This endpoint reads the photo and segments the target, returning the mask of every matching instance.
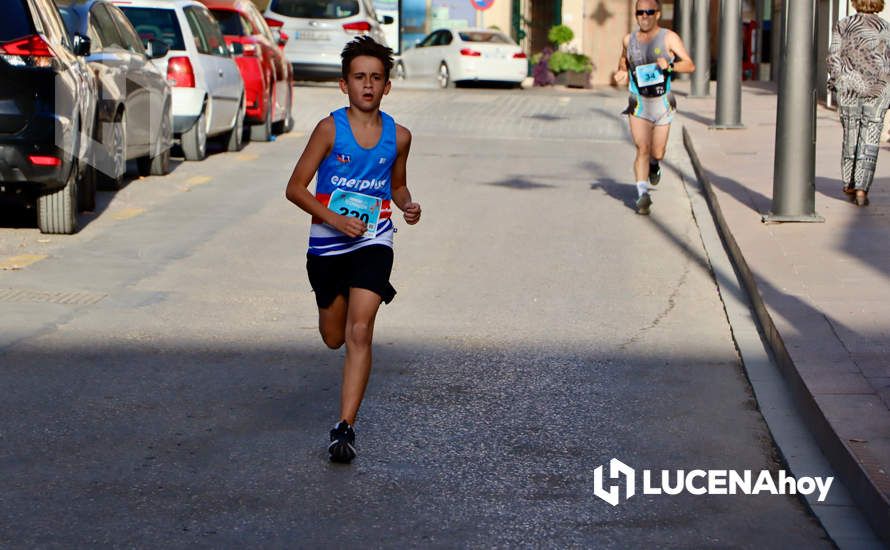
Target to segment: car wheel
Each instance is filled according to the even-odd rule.
[[[206,104],[198,119],[192,127],[181,135],[181,146],[183,153],[185,159],[189,161],[200,161],[206,159],[207,149],[207,133]]]
[[[138,158],[139,171],[141,175],[167,175],[170,171],[170,162],[171,152],[170,148],[165,148],[162,152],[153,157],[149,156]],[[172,142],[172,130],[170,122],[170,105],[166,103],[159,133],[162,146]]]
[[[292,112],[293,104],[293,89],[291,85],[288,93],[287,110],[285,119],[275,124],[272,131],[277,134],[285,134],[290,132],[294,126],[294,120]]]
[[[97,176],[97,170],[92,166],[87,166],[82,175],[78,187],[79,194],[78,203],[79,210],[84,211],[94,211],[96,206]]]
[[[112,124],[110,140],[103,135],[102,142],[108,152],[105,162],[100,162],[100,168],[98,176],[98,184],[102,189],[118,190],[122,188],[126,167],[126,115],[123,111]]]
[[[250,135],[251,141],[270,141],[272,138],[272,124],[271,119],[273,107],[271,94],[269,94],[266,99],[266,110],[263,122],[261,124],[250,126]]]
[[[397,80],[406,80],[406,71],[404,65],[402,61],[398,61],[394,69],[394,78]]]
[[[77,200],[78,196],[77,183],[77,177],[78,171],[76,158],[74,158],[67,178],[64,187],[56,191],[42,195],[37,199],[37,207],[38,227],[42,233],[51,234],[72,234],[77,232]]]
[[[440,66],[438,71],[437,78],[440,88],[446,89],[447,88],[453,88],[454,84],[450,76],[450,72],[447,64],[443,62]]]
[[[235,125],[229,133],[226,142],[227,151],[234,152],[240,151],[243,147],[243,142],[244,122],[246,111],[246,102],[245,97],[242,96],[239,106],[238,112],[236,116]]]

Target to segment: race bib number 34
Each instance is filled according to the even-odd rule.
[[[663,83],[665,80],[663,72],[655,62],[650,64],[643,65],[635,67],[637,82],[639,86],[644,87]]]
[[[355,217],[366,223],[367,228],[362,237],[375,237],[377,233],[377,229],[382,205],[382,199],[358,193],[336,189],[331,196],[328,205],[329,209],[341,215]]]

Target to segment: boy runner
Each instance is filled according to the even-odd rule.
[[[660,0],[637,0],[635,14],[640,30],[624,36],[622,52],[615,78],[619,86],[629,82],[630,95],[628,108],[623,113],[629,115],[630,130],[637,150],[634,166],[638,196],[636,203],[638,214],[648,215],[652,202],[649,192],[649,184],[658,185],[661,174],[659,162],[664,156],[671,123],[676,109],[676,102],[670,90],[670,81],[674,73],[692,73],[695,67],[680,37],[675,32],[659,27]]]
[[[406,166],[411,140],[411,133],[379,109],[382,98],[391,88],[392,50],[367,37],[359,37],[347,44],[342,53],[341,91],[348,96],[349,106],[336,111],[317,124],[288,182],[286,193],[288,199],[312,216],[307,263],[308,276],[319,308],[319,328],[324,343],[333,350],[347,344],[340,400],[340,420],[330,432],[329,454],[332,461],[349,463],[355,456],[353,425],[367,385],[372,363],[372,340],[375,318],[381,302],[389,303],[396,293],[389,281],[393,260],[393,236],[395,229],[391,220],[391,201],[403,211],[405,222],[412,226],[420,220],[421,206],[413,201],[406,184]],[[316,191],[314,197],[307,188],[317,172]]]

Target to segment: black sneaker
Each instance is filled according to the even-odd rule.
[[[649,170],[649,183],[654,186],[659,184],[661,176],[660,164],[657,162],[653,163],[650,163]]]
[[[648,215],[650,212],[650,208],[652,204],[652,200],[649,193],[643,193],[636,202],[637,213],[643,215]]]
[[[330,432],[330,444],[328,448],[330,455],[330,460],[334,462],[345,463],[349,463],[355,458],[356,454],[354,446],[355,438],[355,433],[352,427],[345,420],[341,420]]]

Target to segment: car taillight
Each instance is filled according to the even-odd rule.
[[[273,28],[279,28],[283,26],[284,24],[282,21],[268,17],[265,17],[265,20],[268,25]]]
[[[61,165],[61,159],[53,156],[35,155],[29,155],[28,158],[30,162],[36,166],[57,166]]]
[[[359,34],[366,33],[370,32],[371,28],[370,22],[362,21],[356,22],[343,24],[343,28],[346,32],[350,33]]]
[[[195,87],[195,77],[191,62],[188,57],[173,57],[168,60],[167,73],[167,80],[170,85],[176,87]]]
[[[51,67],[55,56],[50,47],[43,38],[38,35],[32,35],[0,44],[0,55],[7,63],[17,66],[40,67]]]
[[[527,59],[527,55],[523,52],[518,52],[520,53],[515,53],[513,56],[514,59]]]
[[[464,48],[459,51],[462,56],[479,57],[482,55],[481,52],[468,48]]]

